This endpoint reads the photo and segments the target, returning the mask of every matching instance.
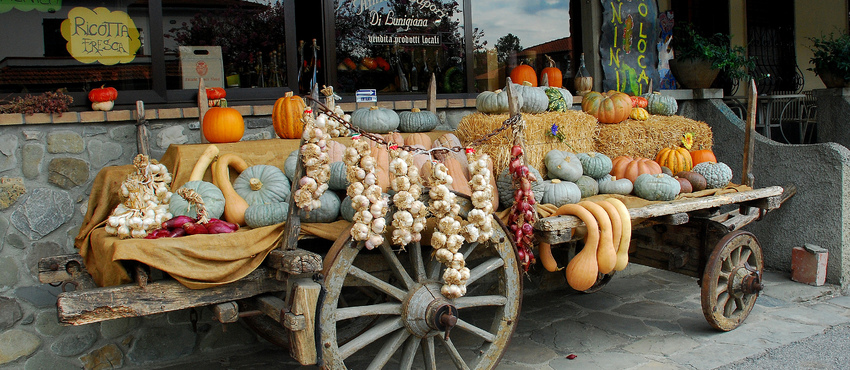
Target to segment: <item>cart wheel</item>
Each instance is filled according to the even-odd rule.
[[[761,280],[763,268],[763,260],[761,247],[755,236],[751,233],[739,230],[726,235],[718,242],[707,263],[701,282],[701,302],[702,310],[706,319],[711,326],[722,331],[729,331],[738,327],[747,317],[751,311],[762,288]]]
[[[465,244],[459,251],[466,256],[471,273],[466,297],[447,299],[440,294],[442,265],[431,258],[430,248],[424,248],[417,243],[409,244],[405,253],[394,250],[386,243],[373,251],[365,250],[363,242],[354,242],[347,233],[343,235],[342,245],[325,270],[326,295],[321,310],[321,347],[324,366],[331,369],[356,368],[381,368],[390,363],[393,368],[410,369],[415,362],[428,369],[455,367],[461,369],[491,369],[498,363],[515,328],[521,300],[521,278],[515,251],[501,226],[494,234],[494,242]],[[343,338],[340,333],[353,322],[376,319],[372,327],[350,338]],[[378,304],[372,299],[376,296],[384,297]],[[482,253],[488,257],[475,258]]]

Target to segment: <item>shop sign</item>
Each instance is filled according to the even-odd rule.
[[[337,10],[337,17],[347,17],[359,31],[368,45],[438,46],[442,44],[444,40],[437,30],[445,17],[449,17],[450,13],[446,10],[446,6],[439,0],[412,0],[406,1],[374,0],[341,0]]]
[[[355,92],[356,103],[365,102],[377,102],[377,95],[375,89],[360,89]]]
[[[55,12],[61,8],[62,0],[0,0],[0,13],[4,13],[14,9],[24,12],[34,10],[42,12]]]
[[[654,0],[601,0],[603,8],[602,34],[600,38],[600,52],[604,76],[602,84],[604,90],[616,90],[634,95],[638,95],[648,92],[650,81],[653,81],[653,86],[659,86],[659,78],[657,69],[658,53],[656,46],[658,32],[657,25],[657,5]]]
[[[92,9],[77,7],[70,10],[67,18],[61,23],[61,33],[67,42],[66,47],[71,56],[83,63],[89,63],[98,62],[105,65],[113,65],[119,63],[127,63],[133,61],[140,46],[139,32],[130,16],[122,11],[112,11],[103,7]]]

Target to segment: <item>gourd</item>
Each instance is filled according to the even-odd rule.
[[[88,94],[88,98],[92,103],[92,109],[96,111],[110,111],[114,106],[114,102],[117,98],[117,88],[101,86],[100,88],[93,88]]]
[[[357,109],[351,113],[351,124],[365,131],[375,133],[388,133],[398,128],[399,124],[399,116],[394,110],[376,106],[371,106]]]
[[[603,154],[595,152],[590,152],[586,153],[580,153],[576,154],[583,168],[583,174],[591,177],[595,179],[599,179],[610,173],[613,167],[612,160],[607,156]]]
[[[392,144],[403,145],[404,143],[404,137],[398,132],[391,132],[384,135],[383,136],[383,137],[391,146]]]
[[[622,236],[623,222],[617,208],[611,203],[603,200],[593,202],[598,206],[602,207],[610,220],[612,237],[609,251],[602,252],[606,249],[601,247],[602,242],[600,239],[600,248],[597,253],[599,262],[601,265],[605,259],[604,264],[611,264],[611,270],[615,269],[617,264],[619,247]],[[602,272],[602,268],[600,266],[600,272]],[[606,254],[603,256],[599,254]]]
[[[588,93],[583,97],[582,106],[583,111],[596,117],[600,123],[609,123],[607,124],[619,123],[628,118],[632,108],[632,102],[628,95],[620,92],[612,91],[602,93],[593,91]]]
[[[442,161],[449,157],[455,158],[460,164],[462,169],[463,177],[469,179],[468,165],[468,161],[465,153],[453,151],[442,151],[440,152],[435,152],[434,157]],[[452,133],[446,133],[434,140],[432,148],[442,147],[446,148],[463,147],[462,143],[456,135]]]
[[[633,183],[628,179],[619,179],[615,177],[610,175],[606,175],[598,180],[598,192],[601,194],[614,194],[627,195],[631,193],[633,189]]]
[[[527,82],[522,83],[524,84],[514,86],[519,95],[522,96],[522,103],[520,107],[522,112],[536,114],[545,112],[549,105],[549,98],[544,89],[532,86]]]
[[[246,225],[252,228],[257,228],[281,223],[286,221],[288,216],[289,204],[288,202],[277,202],[273,203],[262,204],[249,206],[246,210],[245,215],[245,221]]]
[[[679,177],[673,177],[679,182],[680,186],[680,194],[685,193],[689,193],[693,192],[693,188],[692,185],[687,179]]]
[[[648,119],[649,119],[649,112],[644,108],[638,107],[634,107],[633,109],[632,107],[630,114],[629,113],[629,118],[640,121],[644,121]]]
[[[641,96],[630,96],[631,101],[632,99],[633,107],[638,108],[646,108],[648,104],[648,102],[646,98]]]
[[[508,168],[505,168],[498,177],[497,182],[497,187],[499,194],[499,201],[502,207],[506,209],[511,207],[514,203],[514,190],[512,176]],[[532,191],[534,194],[535,201],[541,202],[544,192],[544,181],[542,176],[537,169],[529,165],[528,168],[530,173],[531,173],[536,177],[536,181],[532,182]]]
[[[302,119],[306,106],[303,100],[300,96],[295,95],[291,92],[287,92],[283,97],[277,99],[273,107],[272,116],[273,127],[276,133],[280,138],[287,139],[300,139],[303,133],[304,123]]]
[[[207,146],[207,147],[204,151],[199,157],[189,177],[188,181],[199,181],[203,180],[205,173],[207,169],[215,158],[219,153],[218,147],[212,144]]]
[[[353,222],[353,218],[356,211],[354,209],[352,205],[351,196],[347,196],[341,201],[340,208],[340,214],[344,220],[349,222]]]
[[[698,173],[691,171],[683,171],[676,174],[677,177],[687,179],[690,183],[693,191],[698,191],[705,190],[707,186],[706,178],[702,175]]]
[[[213,165],[213,182],[222,192],[225,200],[225,204],[223,216],[225,221],[241,225],[245,225],[244,216],[245,212],[249,205],[235,190],[230,180],[229,169],[232,167],[239,174],[250,166],[240,157],[236,154],[232,153],[227,153],[220,156],[218,160]]]
[[[647,110],[650,114],[654,114],[667,116],[671,116],[677,114],[678,106],[676,99],[670,96],[663,95],[657,92],[652,93],[647,93],[642,96],[647,99]]]
[[[329,189],[334,190],[344,190],[348,187],[349,183],[347,176],[346,167],[344,162],[340,161],[338,162],[334,162],[330,164],[330,177],[328,183]]]
[[[203,117],[202,132],[207,141],[214,143],[227,143],[240,141],[245,131],[245,126],[243,117],[236,109],[223,106],[210,108]]]
[[[205,91],[208,102],[208,106],[211,107],[217,106],[221,106],[222,101],[226,96],[226,89],[219,87],[214,87],[210,88],[205,88]]]
[[[297,167],[298,162],[300,159],[298,150],[294,150],[288,155],[284,163],[284,173],[290,181],[294,181],[295,174]]]
[[[191,189],[201,196],[209,217],[214,218],[220,218],[224,211],[225,207],[225,199],[221,190],[213,184],[205,181],[189,181],[182,185],[181,188]],[[198,214],[198,210],[196,206],[186,200],[175,191],[169,201],[168,209],[172,216],[178,216],[183,215],[195,218]]]
[[[581,192],[581,197],[584,198],[599,194],[598,181],[588,176],[581,176],[575,183],[579,188]]]
[[[682,171],[689,171],[693,166],[690,152],[686,149],[682,147],[667,147],[669,148],[664,148],[659,151],[655,159],[657,163],[670,169],[674,174]]]
[[[431,138],[427,134],[421,133],[414,133],[407,136],[404,140],[404,144],[411,146],[417,145],[421,145],[422,148],[427,150],[432,148],[432,142]]]
[[[544,89],[549,101],[548,104],[547,110],[557,112],[565,112],[571,109],[572,103],[572,96],[569,90],[563,89],[561,88],[549,87]]]
[[[318,200],[321,202],[321,207],[310,211],[302,213],[302,222],[309,223],[326,223],[335,221],[339,215],[340,211],[340,200],[336,193],[329,191],[325,191]]]
[[[632,232],[631,217],[627,208],[623,202],[616,198],[607,198],[605,201],[613,205],[617,210],[620,216],[621,226],[621,237],[619,241],[619,245],[617,251],[617,262],[614,268],[615,271],[620,271],[624,270],[628,263],[629,258],[628,254]]]
[[[536,87],[538,83],[536,72],[531,66],[525,64],[521,64],[511,70],[510,77],[511,80],[518,84],[523,84],[521,83],[528,82],[532,86]]]
[[[464,167],[455,157],[447,157],[443,162],[447,169],[448,175],[452,177],[453,181],[450,185],[450,188],[455,191],[462,194],[471,195],[472,193],[471,189],[468,183],[468,175],[464,174],[464,169],[468,174],[468,168]]]
[[[662,173],[661,166],[657,163],[650,159],[640,157],[634,158],[627,156],[620,156],[613,159],[613,167],[610,174],[618,178],[626,178],[634,183],[638,176],[642,174],[658,174]]]
[[[716,163],[717,161],[716,157],[712,150],[708,149],[701,149],[699,150],[695,150],[690,152],[692,159],[693,164],[696,165],[703,162],[709,162]]]
[[[373,142],[371,142],[372,147],[371,156],[375,159],[376,165],[376,173],[377,183],[381,188],[384,193],[390,189],[389,164],[389,151],[385,146],[377,145]]]
[[[289,180],[279,168],[269,165],[255,165],[248,168],[241,172],[238,177],[234,180],[233,185],[234,190],[250,205],[254,205],[280,202],[288,200],[291,192],[291,185]]]
[[[327,152],[328,157],[330,163],[336,162],[343,161],[343,157],[346,147],[345,145],[333,140],[331,140],[326,142]]]
[[[550,56],[546,55],[545,56],[547,60],[548,66],[541,71],[541,75],[540,80],[543,81],[544,79],[548,81],[548,86],[559,88],[563,87],[563,76],[562,71],[555,66],[555,61]]]
[[[509,112],[509,108],[507,92],[503,90],[499,89],[494,91],[485,91],[478,94],[476,98],[476,110],[483,113],[496,114]],[[519,106],[522,106],[523,102],[521,95],[516,96]]]
[[[555,149],[557,150],[550,150],[544,157],[544,163],[546,167],[549,178],[556,178],[572,182],[576,181],[582,176],[583,172],[582,164],[576,155],[568,151],[563,151]]]
[[[584,291],[592,287],[596,282],[599,270],[597,259],[597,250],[599,246],[600,236],[599,227],[592,213],[583,206],[575,204],[567,204],[560,207],[553,215],[572,215],[578,217],[585,224],[587,231],[585,238],[585,244],[581,251],[574,256],[567,265],[565,273],[568,284],[574,289],[580,291]]]
[[[418,108],[413,108],[412,110],[399,113],[399,130],[403,132],[423,132],[432,131],[440,122],[436,114],[428,110],[422,111]]]
[[[658,174],[654,175],[648,174],[641,174],[636,180],[634,184],[634,191],[637,196],[644,199],[652,201],[669,201],[674,199],[679,193],[681,189],[678,181],[666,174]]]
[[[544,181],[544,192],[541,203],[546,204],[552,204],[559,207],[565,204],[578,203],[581,198],[581,191],[575,183],[554,179]]]
[[[667,167],[662,165],[661,167],[662,173],[672,176],[674,176],[674,173]]]
[[[598,272],[606,274],[612,271],[616,262],[616,252],[613,246],[613,238],[611,221],[604,209],[595,203],[588,201],[583,201],[578,204],[588,210],[595,218],[599,228],[600,238],[597,250],[597,258]]]
[[[733,176],[732,172],[728,165],[722,162],[713,163],[709,162],[703,162],[693,167],[692,171],[701,174],[706,180],[706,184],[709,189],[726,187],[731,180]]]

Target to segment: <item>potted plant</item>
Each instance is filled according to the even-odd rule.
[[[850,86],[850,34],[844,34],[837,36],[832,32],[828,35],[823,35],[818,38],[809,38],[813,44],[810,48],[813,52],[813,56],[809,62],[815,66],[807,69],[817,74],[828,88],[841,88]]]
[[[709,88],[722,70],[727,78],[735,81],[751,77],[750,71],[755,70],[755,62],[753,57],[747,57],[745,48],[741,46],[730,46],[731,36],[718,33],[708,37],[700,35],[690,24],[682,27],[673,39],[674,45],[675,58],[670,61],[670,68],[680,85],[687,88]]]

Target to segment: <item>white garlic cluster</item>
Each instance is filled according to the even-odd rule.
[[[123,201],[113,211],[107,219],[105,230],[107,234],[117,236],[122,239],[129,238],[143,238],[152,230],[159,228],[162,223],[171,218],[172,214],[168,210],[168,204],[172,194],[169,189],[172,177],[165,166],[151,161],[147,156],[139,154],[134,160],[135,171],[128,175],[127,179],[121,184],[120,190]]]
[[[467,149],[467,156],[470,179],[468,183],[472,191],[471,198],[472,204],[474,208],[468,213],[468,224],[465,225],[462,232],[467,242],[485,242],[491,239],[494,232],[493,225],[494,221],[492,213],[495,212],[492,205],[493,195],[493,191],[491,183],[491,178],[492,174],[488,167],[489,157],[487,154],[478,154],[472,149]]]
[[[332,137],[346,137],[352,132],[340,122],[334,119],[328,119],[327,130],[331,138]],[[333,108],[333,112],[340,117],[342,117],[345,121],[350,122],[350,114],[345,114],[341,107],[337,105]]]
[[[456,200],[456,195],[448,189],[453,180],[444,164],[437,162],[432,164],[432,169],[431,187],[429,192],[430,200],[429,210],[437,219],[436,230],[433,232],[431,242],[435,252],[436,259],[447,267],[443,274],[443,285],[440,292],[447,298],[457,298],[466,294],[466,282],[469,277],[469,270],[465,265],[463,254],[458,252],[465,239],[461,234],[461,222],[458,216],[460,207]]]
[[[294,199],[297,206],[307,212],[320,208],[321,204],[320,198],[328,188],[328,182],[330,178],[330,159],[327,144],[330,138],[326,131],[328,120],[326,115],[322,114],[315,118],[309,108],[304,113],[305,126],[302,137],[305,143],[300,147],[300,154],[305,174],[299,181],[299,187],[294,194]]]
[[[347,195],[351,198],[352,206],[355,211],[353,219],[354,223],[351,229],[351,235],[354,240],[365,241],[366,249],[372,249],[382,244],[384,240],[383,236],[386,226],[385,216],[388,210],[388,199],[382,194],[382,189],[377,180],[377,161],[371,155],[371,147],[367,139],[358,136],[353,137],[353,145],[346,148],[343,159],[347,167],[347,178],[350,183],[347,189]]]
[[[392,189],[396,192],[393,198],[393,202],[398,209],[393,215],[392,225],[394,226],[392,241],[395,245],[405,246],[410,243],[421,241],[421,232],[425,227],[428,209],[423,202],[419,200],[423,189],[418,169],[413,163],[413,155],[407,151],[396,148],[390,151],[391,160],[389,164],[389,171],[394,177],[391,183]]]

